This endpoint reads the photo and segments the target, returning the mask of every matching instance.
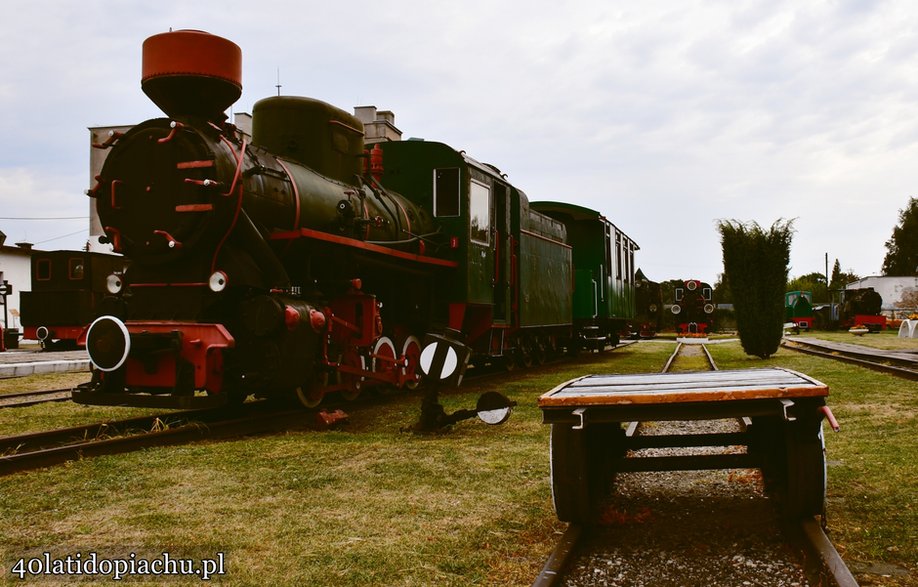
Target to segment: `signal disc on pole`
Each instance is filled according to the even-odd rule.
[[[433,342],[426,346],[422,351],[420,357],[420,366],[424,374],[429,377],[434,377],[440,379],[446,379],[455,373],[458,366],[458,356],[455,350],[448,344],[441,342]],[[439,357],[442,365],[437,373],[430,373],[436,364]]]

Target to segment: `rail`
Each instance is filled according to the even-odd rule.
[[[71,390],[69,389],[59,389],[12,393],[0,395],[0,408],[21,407],[26,407],[43,403],[52,402],[66,401],[71,399]]]
[[[868,358],[862,353],[849,350],[839,347],[828,349],[815,343],[797,339],[785,339],[781,344],[785,348],[812,355],[849,363],[912,380],[918,380],[918,363],[912,362],[905,362],[900,358],[890,355],[881,358],[879,352],[872,354],[872,358]],[[900,364],[887,364],[880,360],[899,363]]]
[[[309,412],[301,409],[279,410],[266,407],[245,413],[228,413],[224,410],[198,410],[170,413],[30,434],[0,438],[0,476],[94,456],[124,453],[148,447],[181,444],[204,438],[229,438],[307,425],[321,413]]]

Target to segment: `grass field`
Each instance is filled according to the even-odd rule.
[[[420,398],[397,394],[380,406],[351,408],[349,425],[336,432],[293,430],[283,434],[146,450],[125,455],[87,459],[62,466],[0,478],[0,570],[6,584],[22,584],[9,571],[19,558],[52,555],[152,558],[163,555],[203,559],[224,555],[226,573],[219,582],[233,585],[530,585],[563,525],[556,520],[550,503],[548,433],[535,402],[540,394],[561,382],[588,373],[658,372],[674,346],[669,342],[648,342],[600,355],[584,355],[575,361],[470,386],[441,398],[448,411],[473,406],[478,393],[495,388],[520,403],[508,424],[493,428],[469,420],[442,434],[422,436],[406,431],[418,418]],[[744,356],[737,342],[710,346],[720,368],[783,366],[804,372],[830,385],[830,402],[843,430],[827,436],[829,471],[829,522],[831,534],[846,561],[867,564],[884,562],[912,572],[910,576],[869,576],[878,585],[918,585],[918,510],[914,479],[918,477],[916,430],[918,384],[850,366],[783,350],[766,362]],[[56,404],[0,411],[0,436],[96,416],[95,408]],[[171,581],[177,584],[201,584],[195,577]]]

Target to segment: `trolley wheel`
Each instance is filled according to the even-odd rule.
[[[555,511],[559,520],[571,523],[585,523],[594,518],[594,509],[591,495],[589,477],[589,462],[585,430],[574,430],[568,425],[552,423],[550,439],[550,458],[552,494]]]
[[[777,417],[761,416],[753,416],[749,434],[749,452],[754,454],[759,461],[765,490],[770,493],[780,493],[786,487],[787,475],[787,455],[785,427],[783,420]]]
[[[787,427],[787,486],[785,500],[785,513],[787,517],[793,519],[823,514],[825,510],[827,477],[824,439],[820,420],[798,421]]]
[[[555,510],[559,520],[570,523],[591,524],[595,523],[601,498],[608,493],[615,472],[613,465],[624,449],[623,437],[624,432],[618,423],[610,424],[596,424],[580,430],[575,430],[568,425],[553,424],[551,428],[550,453],[552,493]]]
[[[625,454],[625,432],[619,423],[599,423],[590,425],[587,429],[588,452],[592,474],[591,479],[592,489],[597,500],[608,495],[612,487],[617,470],[616,465]]]

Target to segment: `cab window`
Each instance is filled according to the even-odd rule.
[[[70,258],[68,264],[68,278],[71,280],[82,280],[84,276],[84,268],[83,259],[79,258]]]
[[[51,263],[50,259],[39,259],[35,265],[35,279],[38,281],[47,281],[51,279]]]
[[[479,182],[472,180],[469,198],[470,237],[472,241],[487,245],[490,241],[490,190],[488,186]]]

